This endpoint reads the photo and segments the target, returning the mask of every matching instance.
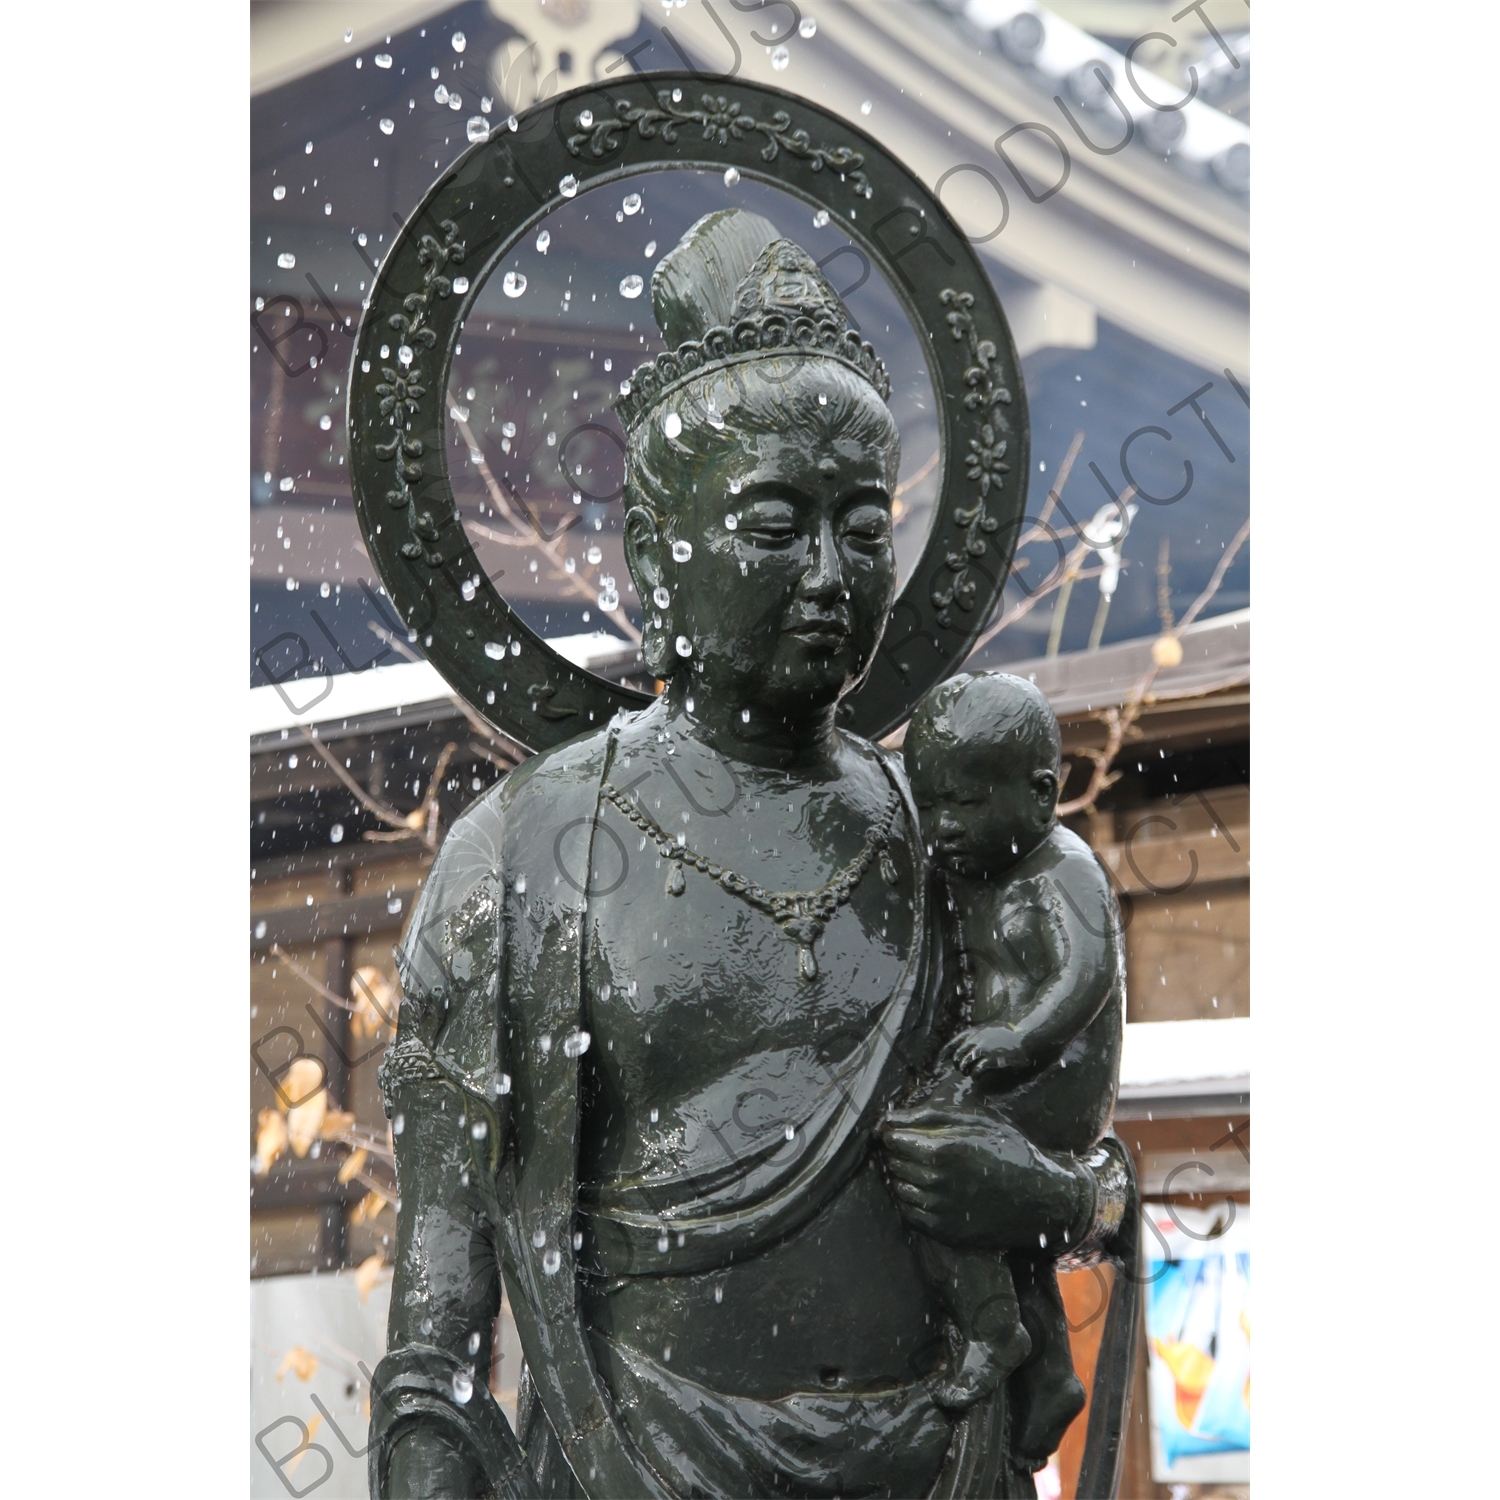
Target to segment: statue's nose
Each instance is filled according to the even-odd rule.
[[[843,600],[848,593],[843,580],[837,544],[834,537],[831,521],[825,517],[811,540],[809,566],[803,577],[801,589],[807,597]]]

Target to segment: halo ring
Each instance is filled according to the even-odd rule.
[[[650,695],[607,682],[570,663],[526,626],[485,575],[457,514],[446,462],[447,389],[454,351],[469,311],[491,269],[554,208],[579,191],[661,169],[728,170],[774,185],[827,214],[888,279],[919,336],[935,388],[940,437],[940,482],[929,536],[911,577],[895,602],[878,655],[862,687],[841,706],[840,723],[874,739],[902,723],[923,694],[962,664],[998,602],[1021,528],[1029,463],[1029,424],[1014,343],[997,296],[969,241],[941,203],[898,159],[863,131],[805,99],[766,85],[673,72],[580,87],[534,108],[468,149],[431,187],[381,262],[359,328],[349,376],[348,451],[355,505],[367,549],[399,614],[445,680],[489,722],[537,752],[652,702]],[[452,288],[460,265],[471,283],[462,295]]]

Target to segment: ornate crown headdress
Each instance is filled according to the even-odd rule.
[[[871,345],[851,329],[840,297],[805,250],[783,237],[767,219],[742,209],[711,212],[696,222],[656,268],[651,283],[653,315],[670,349],[637,367],[614,404],[627,431],[670,391],[702,372],[772,356],[815,355],[837,359],[867,380],[884,400],[891,388],[885,367]]]

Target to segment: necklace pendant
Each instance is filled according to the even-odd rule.
[[[683,894],[686,886],[684,873],[680,862],[672,860],[666,886],[668,894],[675,897]]]
[[[898,873],[888,849],[882,848],[879,861],[882,878],[887,885],[893,887],[898,883]]]
[[[811,946],[799,947],[799,972],[802,978],[809,982],[817,978],[818,968],[815,956]]]

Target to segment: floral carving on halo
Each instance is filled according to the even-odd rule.
[[[589,129],[568,137],[568,151],[578,157],[586,146],[596,159],[617,148],[633,126],[643,140],[659,136],[669,144],[675,143],[680,126],[700,125],[703,140],[721,147],[757,133],[765,139],[760,154],[763,161],[774,162],[782,150],[806,162],[814,173],[829,168],[853,184],[856,194],[869,199],[873,191],[863,170],[864,155],[846,146],[813,146],[808,130],[794,127],[789,111],[780,110],[761,121],[727,96],[704,93],[696,109],[684,103],[682,88],[658,90],[656,107],[631,104],[628,100],[615,100],[615,117],[600,120]]]
[[[953,339],[967,343],[971,363],[964,373],[964,408],[980,415],[978,433],[970,438],[965,458],[968,478],[978,489],[972,505],[955,507],[952,522],[964,531],[962,549],[950,551],[944,560],[950,579],[935,581],[930,595],[939,625],[953,626],[952,606],[967,612],[973,610],[979,584],[973,576],[973,561],[988,552],[987,538],[999,530],[999,520],[987,512],[986,503],[992,488],[998,487],[1011,467],[1005,460],[1011,427],[1000,407],[1012,403],[1011,391],[1002,383],[996,342],[980,338],[972,314],[974,294],[947,288],[940,293],[940,302],[949,309],[946,317]]]
[[[382,380],[376,386],[381,416],[388,418],[394,433],[389,442],[374,445],[378,458],[395,463],[394,485],[385,495],[393,510],[407,509],[414,499],[411,486],[424,477],[423,443],[410,435],[429,390],[417,360],[418,350],[432,350],[438,338],[429,321],[435,299],[452,295],[452,281],[445,270],[464,261],[465,244],[457,238],[458,226],[452,219],[440,222],[443,239],[424,232],[418,242],[418,259],[423,268],[423,289],[405,296],[401,310],[387,319],[398,340],[396,364],[381,366]],[[402,554],[411,558],[424,557],[430,565],[441,563],[441,554],[424,548],[423,543],[436,544],[441,524],[425,508],[413,516],[411,524],[415,539],[402,544]]]

